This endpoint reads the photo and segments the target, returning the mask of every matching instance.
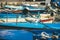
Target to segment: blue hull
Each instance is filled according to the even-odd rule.
[[[12,27],[10,26],[14,27],[18,27],[22,28],[20,27],[25,28],[31,28],[35,29],[33,28],[37,29],[41,29],[45,28],[52,29],[50,28],[55,29],[60,29],[60,23],[32,23],[28,22],[22,23],[21,22],[19,23],[13,22],[15,23],[12,22],[10,23],[0,23],[1,26],[8,26]],[[16,14],[10,12],[9,11],[7,15],[6,12],[2,12],[0,15],[0,18],[5,19],[3,18],[7,18],[8,15],[8,18],[16,18],[17,16],[16,16],[17,14]],[[18,15],[19,16],[21,16],[21,18],[23,14],[18,14]]]
[[[50,29],[55,29],[59,30],[60,28],[60,23],[51,23],[53,24],[49,23],[48,24],[44,23],[46,24],[38,23],[31,23],[27,22],[25,23],[16,23],[18,24],[14,23],[0,23],[1,26],[5,26],[6,28],[6,26],[13,27],[23,28],[34,29],[45,29],[43,28]]]

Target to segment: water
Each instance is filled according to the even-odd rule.
[[[32,40],[33,39],[32,35],[33,34],[29,32],[24,30],[1,30],[0,28],[0,40],[2,39],[3,40]]]
[[[0,39],[7,40],[31,40],[36,39],[34,40],[39,39],[41,39],[41,34],[42,32],[46,32],[47,33],[51,36],[53,32],[59,33],[58,34],[60,37],[60,30],[33,30],[29,31],[23,30],[19,30],[7,29],[0,29]],[[50,38],[48,38],[48,40],[53,40]],[[60,40],[59,38],[58,40]],[[34,36],[34,34],[35,34],[35,35]]]

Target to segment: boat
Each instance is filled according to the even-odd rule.
[[[9,9],[10,8],[12,10],[23,10],[24,9],[23,6],[17,6],[9,5],[5,5],[4,8],[8,8]]]
[[[22,12],[23,9],[24,11],[24,7],[22,6],[17,6],[9,5],[5,5],[4,8],[6,9],[10,9],[7,11],[11,10],[13,12]]]
[[[20,27],[20,28],[28,28],[29,29],[30,28],[31,29],[32,28],[32,29],[45,29],[46,26],[48,29],[59,29],[59,28],[55,27],[57,24],[56,25],[53,22],[54,21],[54,17],[51,17],[50,14],[47,13],[44,13],[44,10],[45,10],[44,8],[40,8],[40,7],[39,8],[36,8],[31,6],[31,7],[30,6],[23,7],[29,11],[26,13],[26,15],[22,12],[18,10],[15,11],[15,10],[11,11],[10,12],[6,10],[5,10],[5,13],[3,12],[0,13],[0,24],[1,26]],[[41,9],[43,12],[41,13]],[[55,25],[54,27],[51,26]],[[35,12],[34,14],[33,12]],[[10,24],[12,24],[10,25]],[[19,7],[18,7],[19,8]],[[33,9],[32,8],[33,8]],[[22,10],[23,11],[23,10]],[[6,11],[7,11],[7,12]],[[13,12],[14,11],[14,12]],[[20,12],[21,12],[21,13]],[[52,23],[53,23],[53,24]],[[28,24],[28,25],[27,24]],[[31,27],[30,26],[31,26]]]
[[[21,5],[26,6],[38,7],[40,5],[36,4],[25,4],[25,3]]]
[[[37,19],[38,19],[38,23],[39,22],[48,23],[52,23],[54,19],[52,18],[54,17],[50,17],[50,14],[42,14],[44,13],[40,14],[40,11],[44,11],[46,9],[42,8],[35,8],[31,6],[32,7],[28,7],[27,5],[26,10],[27,8],[28,12],[31,12],[31,11],[34,12],[36,11],[37,13],[36,14],[40,17],[38,18],[35,18],[36,16],[35,14],[31,15],[30,16],[31,16],[33,17],[29,17],[29,13],[26,14],[28,14],[28,15],[27,15],[28,17],[23,18],[21,17],[20,13],[23,14],[22,11],[18,10],[11,10],[12,13],[15,13],[13,15],[17,16],[16,15],[17,13],[18,18],[18,22],[22,22],[33,21],[33,22],[37,21]],[[8,17],[8,18],[8,22],[12,22],[16,22],[16,18],[15,18],[12,19]],[[4,20],[6,23],[6,17],[5,19],[1,19]],[[8,13],[7,14],[6,12],[7,16],[10,14]],[[7,11],[8,12],[8,10],[4,10]],[[30,13],[30,14],[33,14],[31,13]],[[14,19],[14,21],[12,20]],[[9,5],[9,7],[10,7],[10,6]],[[13,6],[12,7],[13,9]],[[14,8],[15,8],[15,7],[14,6]],[[17,7],[17,9],[18,9],[18,8]],[[33,9],[32,10],[32,8],[33,8]],[[2,14],[2,16],[3,16],[3,15]],[[18,17],[18,15],[19,15],[19,16]],[[35,17],[34,17],[34,16],[35,16]]]
[[[42,7],[43,8],[38,7],[40,8],[29,7],[26,7],[27,10],[31,12],[32,11],[33,12],[37,12],[37,15],[40,17],[36,18],[33,18],[37,16],[35,14],[31,16],[34,16],[32,17],[27,17],[26,20],[30,21],[33,20],[31,21],[35,21],[39,20],[39,22],[48,23],[52,23],[54,19],[54,17],[51,17],[49,13],[43,13],[45,12],[44,10],[46,9]],[[42,13],[40,12],[44,12]],[[33,8],[33,9],[32,10],[32,8]]]

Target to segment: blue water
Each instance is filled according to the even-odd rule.
[[[34,30],[30,31],[22,30],[18,30],[6,29],[0,29],[0,40],[2,39],[3,40],[33,40],[34,39],[33,36],[37,38],[37,39],[41,39],[41,34],[40,36],[41,32],[45,32],[49,34],[51,36],[53,32],[56,32],[58,36],[59,34],[60,36],[60,30]],[[49,40],[52,40],[50,37]],[[60,40],[59,38],[58,40]],[[35,34],[35,35],[34,36],[34,34]],[[38,37],[38,35],[39,35],[39,36]]]
[[[29,31],[19,30],[1,30],[0,28],[0,40],[33,40],[33,38],[32,33],[28,32]]]

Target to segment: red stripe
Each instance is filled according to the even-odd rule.
[[[45,22],[53,20],[52,17],[51,19],[41,20],[39,21],[44,22]]]

